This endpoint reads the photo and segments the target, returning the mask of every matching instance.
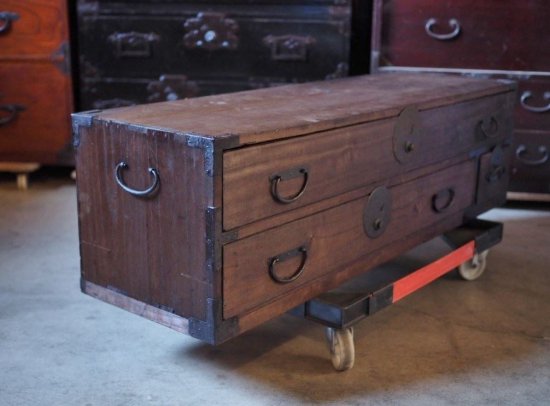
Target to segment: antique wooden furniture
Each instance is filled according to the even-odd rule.
[[[47,164],[70,164],[72,160],[70,112],[72,112],[72,94],[68,50],[68,36],[67,5],[65,0],[3,0],[0,4],[0,161],[33,162]]]
[[[515,79],[519,82],[515,113],[515,134],[514,159],[510,190],[517,192],[550,193],[550,51],[550,3],[545,0],[511,0],[504,3],[499,1],[448,0],[444,2],[431,0],[374,0],[371,72],[441,72],[471,76]]]
[[[242,0],[238,1],[218,0],[206,3],[195,0],[130,1],[126,0],[77,0],[78,40],[80,67],[79,95],[82,109],[98,109],[178,99],[195,96],[238,91],[289,83],[347,76],[350,48],[351,0]]]
[[[83,292],[206,341],[217,344],[266,321],[415,246],[453,228],[504,201],[508,179],[512,108],[515,96],[511,83],[432,75],[372,75],[108,110],[79,113],[73,116],[76,155]]]

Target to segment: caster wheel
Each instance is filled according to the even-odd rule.
[[[465,262],[459,266],[458,271],[459,275],[465,280],[470,281],[476,280],[478,278],[482,275],[486,267],[486,259],[488,254],[488,250],[475,254],[473,258]]]
[[[353,335],[353,328],[337,329],[326,327],[326,334],[327,342],[331,356],[331,360],[334,368],[338,371],[343,371],[351,369],[354,364],[355,353]]]

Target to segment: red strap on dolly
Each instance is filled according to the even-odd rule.
[[[395,282],[393,286],[393,299],[392,303],[394,303],[424,286],[467,261],[474,257],[475,251],[475,241],[471,241],[439,259],[403,278]]]

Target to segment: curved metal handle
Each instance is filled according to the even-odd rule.
[[[498,181],[505,175],[506,171],[506,170],[505,166],[501,165],[497,165],[492,167],[492,168],[487,175],[486,178],[489,183],[494,183]]]
[[[270,177],[271,183],[271,193],[274,199],[279,203],[288,204],[293,202],[300,198],[304,193],[306,189],[308,182],[309,177],[307,168],[298,168],[279,174],[274,175]],[[278,189],[279,185],[282,180],[286,180],[294,178],[299,176],[303,176],[304,180],[302,185],[299,191],[294,195],[289,197],[285,197],[281,196]]]
[[[537,151],[541,156],[539,159],[526,159],[525,155],[529,149],[525,145],[521,144],[523,145],[519,145],[516,151],[516,156],[519,161],[526,165],[531,166],[536,166],[545,164],[548,161],[549,157],[548,149],[543,145],[538,146]]]
[[[300,277],[303,273],[305,269],[305,264],[307,260],[308,256],[308,251],[306,246],[302,246],[298,248],[276,256],[272,258],[270,258],[268,263],[269,267],[269,273],[271,277],[275,282],[283,284],[289,283],[294,281]],[[299,269],[290,276],[285,278],[277,275],[275,265],[297,255],[302,255],[302,260]]]
[[[3,117],[0,117],[0,126],[3,126],[8,124],[16,119],[19,113],[27,109],[26,108],[26,107],[21,105],[13,104],[10,104],[6,105],[0,105],[0,111],[4,111],[8,113],[9,114]]]
[[[152,185],[147,188],[143,190],[139,190],[133,189],[127,186],[124,182],[122,175],[122,169],[128,168],[128,165],[124,161],[118,163],[115,170],[115,178],[118,185],[125,191],[129,193],[134,196],[141,197],[146,197],[152,195],[158,187],[160,180],[160,178],[157,170],[153,168],[148,168],[148,172],[152,175],[153,179]]]
[[[454,188],[448,188],[442,190],[435,194],[432,198],[432,208],[435,212],[440,213],[450,208],[454,201],[455,196],[455,192]]]
[[[477,128],[478,128],[480,133],[486,138],[492,138],[496,137],[497,134],[498,136],[498,128],[499,130],[498,122],[494,116],[491,116],[490,119],[484,119],[478,122]]]
[[[10,29],[13,21],[15,21],[19,19],[19,14],[14,12],[5,11],[1,11],[3,12],[0,12],[0,34],[7,33]]]
[[[535,113],[544,113],[550,111],[550,103],[545,106],[539,106],[541,107],[534,106],[527,104],[527,100],[533,96],[533,92],[528,90],[523,92],[520,98],[520,103],[523,108],[528,111]],[[550,92],[544,92],[543,98],[550,101]]]
[[[459,35],[461,31],[461,27],[459,22],[457,19],[453,18],[448,21],[449,26],[454,29],[452,32],[445,34],[437,34],[431,30],[437,24],[437,20],[434,18],[430,18],[425,25],[425,30],[428,35],[433,38],[439,40],[443,41],[450,40],[455,38]]]

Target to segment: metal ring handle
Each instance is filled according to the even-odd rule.
[[[479,130],[484,137],[489,138],[494,138],[497,134],[498,136],[498,128],[499,130],[498,122],[494,116],[491,116],[489,121],[489,125],[487,127],[486,123],[486,119],[479,121],[478,126]]]
[[[148,168],[148,172],[152,175],[153,179],[152,185],[147,188],[143,190],[138,190],[128,187],[124,182],[122,176],[122,169],[128,168],[128,165],[124,161],[118,163],[115,170],[115,178],[118,185],[125,191],[134,196],[141,197],[146,197],[152,195],[155,191],[159,184],[160,178],[157,170],[153,168]]]
[[[437,34],[431,30],[437,24],[437,20],[434,18],[430,18],[425,25],[425,30],[428,35],[433,38],[438,40],[445,41],[450,40],[455,38],[459,35],[461,31],[461,27],[459,22],[457,19],[453,18],[448,21],[449,25],[453,30],[452,32],[445,34]]]
[[[298,170],[298,173],[302,174],[304,178],[303,183],[301,188],[294,196],[286,197],[281,196],[278,189],[280,183],[283,179],[288,178],[283,175],[275,175],[271,177],[271,193],[273,197],[276,201],[280,203],[287,204],[291,203],[299,199],[304,193],[306,189],[308,182],[309,177],[308,175],[308,171],[305,167]]]
[[[528,90],[523,92],[520,98],[520,103],[523,108],[528,111],[535,113],[544,113],[550,111],[550,103],[545,106],[539,106],[541,107],[534,106],[527,104],[527,100],[533,96],[533,92]],[[550,92],[546,92],[543,94],[543,98],[550,101]]]
[[[6,105],[1,105],[0,107],[0,111],[4,111],[8,113],[9,114],[3,117],[0,117],[0,126],[6,125],[15,120],[20,112],[25,110],[26,108],[25,106],[14,104],[10,104]]]
[[[501,165],[497,165],[492,167],[492,168],[487,175],[486,178],[489,183],[493,183],[498,181],[505,175],[506,171],[506,170],[505,166]]]
[[[10,29],[13,21],[15,21],[19,19],[19,15],[18,13],[6,11],[2,11],[1,13],[0,11],[0,34],[7,33]]]
[[[269,274],[272,279],[277,283],[286,284],[294,281],[300,277],[303,273],[305,269],[305,265],[308,257],[308,251],[306,246],[302,246],[294,250],[289,251],[286,253],[278,255],[274,257],[269,260]],[[301,264],[298,270],[293,274],[287,278],[277,275],[275,265],[278,263],[286,260],[299,254],[301,254],[302,258]]]
[[[454,188],[448,188],[440,191],[435,194],[432,198],[432,207],[435,212],[440,213],[445,211],[451,207],[455,199],[455,192]]]
[[[526,146],[522,144],[523,145],[519,145],[516,151],[516,156],[519,161],[526,165],[531,166],[536,166],[545,164],[548,161],[549,157],[548,149],[544,145],[540,145],[537,149],[537,153],[541,154],[541,158],[532,160],[526,159],[525,154],[528,150]]]

